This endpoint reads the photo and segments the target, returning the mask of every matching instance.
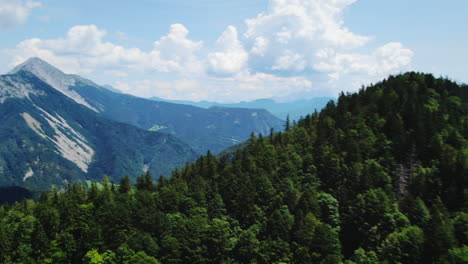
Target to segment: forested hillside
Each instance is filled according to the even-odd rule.
[[[294,124],[286,124],[285,132],[261,136],[252,136],[246,145],[234,154],[217,159],[209,153],[183,169],[175,171],[170,179],[162,178],[156,183],[149,174],[139,177],[134,188],[127,177],[117,186],[104,179],[103,183],[87,189],[75,184],[62,194],[54,190],[42,195],[39,201],[26,200],[13,206],[0,206],[0,263],[355,263],[466,263],[468,256],[468,210],[466,186],[468,163],[468,88],[445,79],[437,79],[430,75],[409,73],[395,76],[353,94],[341,95],[336,104],[331,102],[319,113],[314,113]]]

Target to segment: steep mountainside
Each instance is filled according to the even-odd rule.
[[[217,152],[243,141],[249,137],[252,132],[267,134],[272,127],[277,131],[281,130],[283,125],[282,121],[265,110],[257,109],[217,108],[207,109],[186,105],[163,102],[158,102],[129,95],[113,92],[76,75],[65,74],[47,63],[37,58],[32,58],[17,67],[11,72],[22,70],[31,72],[50,85],[77,102],[84,105],[110,119],[134,125],[144,129],[170,133],[187,143],[198,152],[203,153],[209,150]]]
[[[317,110],[318,111],[325,107],[328,102],[335,99],[331,97],[319,97],[310,99],[298,100],[290,102],[277,102],[272,99],[260,99],[248,102],[232,103],[228,104],[204,101],[196,102],[189,101],[167,100],[156,97],[152,97],[151,100],[169,102],[181,104],[186,104],[205,108],[209,108],[214,106],[221,107],[239,108],[262,109],[266,110],[278,117],[285,120],[289,114],[290,120],[297,120]]]
[[[49,189],[51,184],[62,185],[66,183],[89,179],[98,181],[105,174],[117,179],[123,175],[138,176],[148,169],[155,174],[166,174],[196,157],[196,153],[187,145],[169,134],[148,131],[126,124],[105,119],[93,111],[77,103],[75,99],[63,95],[63,91],[59,92],[29,72],[19,71],[14,74],[0,76],[0,185],[16,185],[39,189]]]
[[[145,129],[170,133],[187,143],[200,153],[204,153],[208,150],[217,152],[246,140],[252,132],[267,134],[272,127],[277,131],[281,130],[284,122],[262,109],[223,108],[219,107],[208,109],[185,105],[163,102],[158,102],[123,94],[114,93],[106,90],[90,89],[89,86],[75,88],[82,95],[102,103],[101,114],[108,118],[135,125]]]
[[[287,126],[286,131],[263,137],[253,137],[231,158],[217,158],[209,153],[155,184],[149,174],[137,179],[136,189],[130,186],[128,178],[123,178],[118,188],[104,181],[101,189],[94,185],[88,190],[80,186],[72,186],[64,193],[53,192],[42,196],[39,202],[25,201],[13,207],[0,208],[0,262],[27,263],[93,263],[93,260],[110,263],[183,263],[322,263],[369,264],[388,263],[415,264],[436,263],[459,264],[468,262],[468,202],[466,186],[468,178],[468,87],[424,74],[408,73],[390,78],[355,94],[341,95],[336,103],[329,103],[321,112],[307,116],[294,126]]]

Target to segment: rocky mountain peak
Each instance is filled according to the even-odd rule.
[[[80,79],[76,78],[75,76],[70,74],[66,74],[57,68],[53,66],[45,61],[37,57],[32,57],[15,67],[9,74],[14,74],[20,71],[27,71],[33,74],[37,77],[62,93],[72,99],[78,103],[83,105],[97,112],[97,110],[93,107],[82,97],[78,93],[71,88],[75,86]]]

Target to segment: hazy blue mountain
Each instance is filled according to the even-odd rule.
[[[221,107],[246,108],[261,109],[265,109],[274,115],[282,119],[286,119],[287,115],[289,114],[291,120],[297,120],[301,117],[304,117],[308,114],[312,113],[316,110],[319,111],[326,106],[327,103],[331,100],[335,100],[335,98],[329,97],[320,97],[309,99],[299,100],[288,102],[278,102],[272,99],[260,99],[252,101],[226,104],[206,101],[195,102],[191,101],[168,100],[157,97],[152,97],[151,100],[168,102],[191,105],[204,108],[209,108],[214,106]]]
[[[59,91],[29,72],[20,70],[12,74],[0,76],[0,186],[20,186],[33,189],[49,189],[52,183],[58,185],[87,180],[100,180],[105,174],[116,180],[125,175],[135,178],[148,170],[154,175],[167,174],[175,168],[193,160],[198,155],[189,146],[170,134],[144,130],[131,125],[106,119],[101,115],[76,102],[82,100],[71,90]],[[85,105],[88,101],[80,102]],[[67,81],[65,78],[58,81]],[[65,97],[64,92],[69,94]]]
[[[201,153],[208,151],[217,152],[234,145],[247,139],[252,132],[266,134],[273,128],[278,131],[283,128],[283,121],[265,110],[261,109],[230,108],[218,107],[207,109],[188,105],[157,101],[137,97],[125,94],[113,92],[79,76],[75,75],[65,74],[49,64],[37,58],[32,58],[13,69],[13,73],[21,70],[29,71],[78,103],[83,105],[107,118],[137,126],[143,129],[170,133],[187,143],[195,150]]]

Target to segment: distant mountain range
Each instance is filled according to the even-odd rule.
[[[14,69],[12,73],[22,70],[31,72],[38,77],[72,99],[107,118],[136,126],[148,130],[170,133],[187,143],[195,150],[200,153],[204,153],[209,150],[213,152],[217,152],[241,142],[248,138],[252,132],[266,134],[273,128],[278,131],[283,128],[284,122],[264,109],[254,109],[217,107],[208,109],[187,105],[156,101],[140,98],[126,94],[117,93],[76,75],[66,74],[42,60],[37,58],[32,58]]]
[[[33,58],[18,66],[6,75],[0,75],[0,186],[20,186],[32,189],[49,189],[51,184],[64,185],[68,183],[89,180],[99,180],[106,174],[116,181],[127,174],[133,179],[148,170],[155,176],[168,174],[175,169],[193,160],[202,153],[208,151],[217,152],[246,140],[252,132],[267,134],[272,127],[277,131],[282,129],[283,121],[262,109],[249,109],[214,107],[206,109],[188,105],[154,101],[111,91],[77,75],[66,74],[41,59]]]
[[[205,101],[198,102],[177,100],[168,100],[157,97],[152,97],[151,100],[169,102],[173,103],[191,105],[204,108],[219,107],[239,108],[262,109],[267,110],[274,115],[284,120],[289,116],[291,120],[297,120],[307,115],[312,113],[316,110],[319,111],[326,106],[328,102],[336,99],[331,97],[315,97],[317,98],[299,100],[288,102],[278,102],[272,99],[260,99],[248,102],[232,103],[227,103],[227,104]]]

